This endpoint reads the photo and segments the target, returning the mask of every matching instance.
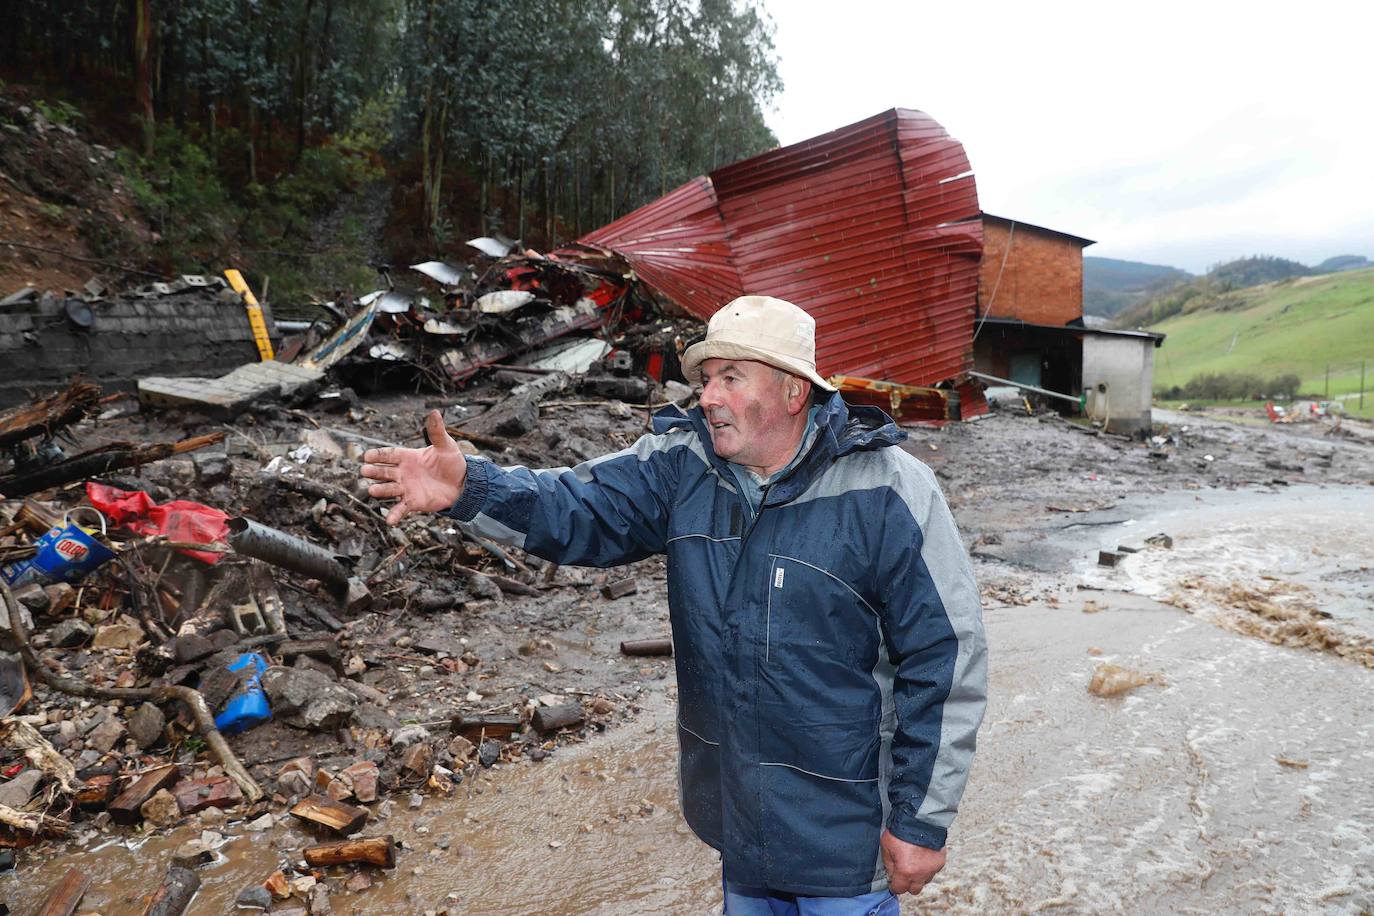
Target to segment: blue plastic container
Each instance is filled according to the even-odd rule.
[[[261,677],[268,667],[265,659],[259,653],[243,653],[227,667],[229,671],[237,673],[242,672],[242,686],[229,700],[222,711],[215,718],[215,725],[218,730],[227,735],[237,734],[270,720],[273,716],[261,685]]]

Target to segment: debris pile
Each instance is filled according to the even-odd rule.
[[[373,829],[388,798],[447,797],[477,770],[521,758],[537,761],[634,708],[599,664],[593,680],[569,677],[552,642],[526,637],[509,660],[460,636],[484,610],[522,600],[557,618],[558,608],[616,601],[636,592],[636,579],[560,568],[426,516],[389,529],[356,476],[361,452],[374,444],[418,445],[419,402],[396,412],[364,406],[323,369],[317,384],[290,407],[271,399],[244,404],[231,427],[179,439],[177,431],[206,429],[201,412],[145,401],[140,407],[81,381],[0,416],[0,781],[0,848],[116,830],[155,831],[190,822],[210,831],[287,821],[310,826],[322,840],[267,893],[313,903],[324,868],[392,867],[397,845]],[[644,408],[582,392],[575,400],[553,400],[578,385],[578,375],[551,370],[487,373],[461,395],[437,401],[466,451],[551,466],[590,458],[632,441],[664,394],[658,384],[629,370],[602,378],[643,385]],[[671,647],[665,640],[653,646],[626,643],[623,679],[662,676]],[[197,859],[214,854],[211,844],[171,865],[157,894],[174,903],[195,893]],[[557,678],[558,690],[539,684],[535,671]],[[53,892],[84,891],[77,879]]]

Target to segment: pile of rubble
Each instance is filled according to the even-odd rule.
[[[428,517],[388,529],[356,476],[361,451],[376,444],[420,445],[413,422],[366,405],[340,381],[381,357],[379,347],[412,347],[405,359],[428,372],[440,365],[465,392],[430,399],[464,449],[503,461],[554,465],[584,460],[634,441],[656,406],[691,395],[687,387],[643,375],[643,357],[598,338],[576,342],[595,358],[554,365],[497,362],[545,343],[544,330],[585,312],[628,339],[675,353],[680,334],[674,321],[621,323],[629,309],[622,289],[611,317],[600,304],[561,304],[606,279],[592,267],[546,269],[526,253],[486,268],[533,289],[508,289],[525,301],[500,312],[481,281],[441,320],[417,302],[396,311],[379,295],[329,333],[309,328],[293,343],[297,362],[267,361],[244,367],[269,378],[268,391],[227,399],[200,383],[173,397],[155,381],[140,387],[139,404],[81,381],[0,415],[0,649],[0,849],[0,869],[14,866],[13,850],[38,842],[114,830],[154,831],[189,822],[205,830],[199,846],[179,851],[148,912],[181,913],[200,883],[194,870],[212,852],[225,820],[257,830],[285,820],[311,825],[328,842],[307,848],[294,876],[279,873],[244,891],[242,904],[265,906],[296,896],[314,912],[327,912],[326,869],[391,867],[398,844],[374,830],[398,794],[414,807],[426,796],[447,796],[477,769],[524,758],[535,761],[607,724],[627,698],[604,689],[557,693],[493,682],[497,666],[445,632],[475,608],[510,600],[581,602],[596,588],[607,602],[634,592],[635,582],[559,568]],[[533,639],[518,652],[547,672],[560,672],[551,643]],[[670,655],[664,640],[622,647],[627,655]],[[85,891],[81,874],[53,889],[54,900]],[[234,422],[206,435],[207,411]],[[299,367],[311,377],[300,384],[284,375]]]

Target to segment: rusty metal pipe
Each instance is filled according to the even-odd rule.
[[[331,553],[310,542],[243,517],[228,519],[229,543],[236,553],[264,561],[287,570],[318,579],[337,595],[347,593],[349,572]]]

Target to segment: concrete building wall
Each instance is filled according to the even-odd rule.
[[[92,328],[78,328],[65,317],[63,296],[53,294],[0,308],[0,408],[28,402],[30,390],[41,394],[69,383],[78,374],[110,391],[133,388],[140,376],[214,376],[259,358],[242,302],[235,293],[206,289],[195,289],[149,298],[123,297],[89,303],[94,319]],[[266,315],[268,329],[274,328],[269,311]],[[273,333],[274,349],[281,340]]]
[[[1082,389],[1087,393],[1087,410],[1092,419],[1108,421],[1108,431],[1130,435],[1149,430],[1152,425],[1152,379],[1155,342],[1149,338],[1115,337],[1088,334],[1083,337]],[[1098,389],[1105,384],[1105,392]]]
[[[984,218],[984,248],[979,277],[979,314],[986,312],[994,317],[1016,318],[1031,323],[1061,326],[1082,316],[1082,241],[1033,227]]]

